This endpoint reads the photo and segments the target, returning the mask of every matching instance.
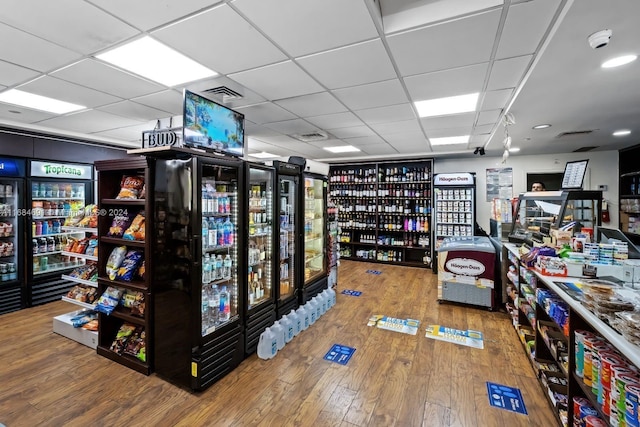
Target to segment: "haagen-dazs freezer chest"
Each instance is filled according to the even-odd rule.
[[[496,255],[494,247],[487,237],[469,236],[471,237],[449,237],[444,239],[438,250],[438,302],[445,301],[462,303],[494,309],[494,295],[495,259]]]

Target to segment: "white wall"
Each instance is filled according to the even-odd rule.
[[[587,171],[585,175],[584,190],[598,190],[599,185],[605,185],[609,188],[603,192],[603,199],[609,202],[610,218],[609,226],[618,228],[618,178],[619,174],[618,159],[618,151],[602,151],[600,152],[520,156],[516,154],[512,154],[505,164],[501,163],[501,157],[476,156],[468,159],[444,159],[436,158],[434,162],[434,173],[457,172],[475,172],[477,180],[477,192],[476,196],[477,208],[477,223],[489,233],[490,202],[486,202],[486,168],[512,167],[513,171],[513,196],[529,190],[526,186],[526,179],[527,173],[563,173],[566,161],[589,159]]]

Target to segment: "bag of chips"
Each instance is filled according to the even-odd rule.
[[[131,224],[127,229],[122,237],[127,240],[139,240],[144,241],[145,237],[145,215],[144,210],[136,215]]]
[[[95,310],[105,314],[110,315],[117,306],[123,293],[121,289],[109,286],[102,295],[101,295],[96,304]]]
[[[131,223],[131,215],[128,214],[116,215],[113,219],[107,235],[111,237],[118,237],[118,238],[122,237],[125,231]]]
[[[115,352],[121,355],[125,347],[127,341],[136,329],[134,325],[128,323],[124,323],[119,329],[115,338],[110,347],[110,350]]]
[[[70,320],[74,328],[78,328],[97,318],[97,313],[91,310],[87,310],[81,312],[76,315],[71,317]]]
[[[98,326],[99,324],[98,319],[94,319],[87,323],[82,326],[82,328],[87,330],[94,331],[98,331]]]
[[[125,258],[127,251],[126,246],[120,246],[113,249],[107,261],[106,268],[106,272],[111,280],[115,280],[117,275],[118,269],[122,263]]]
[[[143,253],[138,250],[129,250],[126,254],[124,259],[117,270],[116,276],[116,280],[131,281],[134,277],[139,265],[143,258]]]
[[[144,178],[139,176],[123,176],[121,183],[121,189],[115,199],[137,199],[144,185]]]
[[[135,298],[134,299],[131,305],[131,313],[132,315],[136,315],[142,317],[144,317],[145,307],[145,298],[143,293],[141,292],[136,292]]]
[[[139,267],[137,272],[137,276],[142,280],[146,279],[145,278],[146,269],[145,266],[145,260],[143,260]]]

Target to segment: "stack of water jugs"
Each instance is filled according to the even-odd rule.
[[[279,321],[275,321],[271,327],[267,327],[260,337],[257,349],[257,356],[263,359],[270,359],[289,342],[303,330],[305,330],[330,308],[336,303],[336,292],[331,288],[327,288],[296,310],[292,310],[289,314],[283,315]]]

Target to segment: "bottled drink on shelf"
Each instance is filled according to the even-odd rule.
[[[220,291],[219,320],[224,323],[230,319],[230,296],[226,286],[222,286]]]
[[[201,307],[202,335],[204,336],[207,332],[210,326],[209,309],[209,299],[208,288],[205,286],[202,287],[201,303],[202,309]]]
[[[216,256],[215,263],[215,280],[219,280],[223,279],[223,259],[220,253]]]
[[[229,254],[226,254],[223,261],[223,269],[222,276],[223,274],[223,279],[230,279],[231,277],[232,264],[232,260]]]

